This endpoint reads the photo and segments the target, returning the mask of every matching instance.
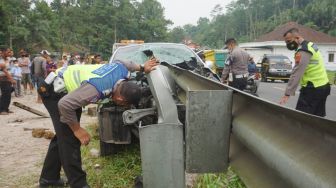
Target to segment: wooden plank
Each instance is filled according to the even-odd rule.
[[[50,117],[46,114],[40,111],[27,106],[21,103],[17,102],[13,102],[13,105],[20,108],[30,112],[34,114],[42,117],[48,118]]]

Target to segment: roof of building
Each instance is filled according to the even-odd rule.
[[[309,27],[302,25],[299,24],[295,22],[289,22],[276,28],[273,31],[261,36],[257,39],[256,38],[255,42],[274,41],[282,41],[284,40],[283,35],[285,32],[294,27],[298,29],[300,34],[302,35],[304,39],[317,43],[336,43],[336,38],[322,32],[317,31]]]

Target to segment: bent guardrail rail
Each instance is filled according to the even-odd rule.
[[[334,161],[336,158],[336,122],[284,107],[240,91],[190,72],[171,65],[166,65],[169,69],[173,78],[181,89],[176,91],[181,101],[186,101],[188,91],[207,90],[233,90],[232,115],[232,132],[230,140],[230,164],[248,187],[303,187],[307,188],[312,187],[336,187],[336,170]]]

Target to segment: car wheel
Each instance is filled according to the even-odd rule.
[[[289,80],[284,80],[285,83],[288,83]]]
[[[276,80],[272,79],[271,78],[271,82],[274,82]]]
[[[121,151],[123,145],[110,143],[106,143],[100,140],[100,156],[106,156],[113,155],[119,152],[120,151]]]
[[[256,86],[254,86],[251,92],[255,94],[257,93],[257,91],[258,87]]]

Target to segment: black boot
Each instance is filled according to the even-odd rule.
[[[142,176],[137,176],[135,180],[134,188],[143,188],[143,180]]]
[[[67,180],[61,178],[58,180],[47,180],[42,178],[42,179],[39,180],[39,187],[41,188],[56,187],[67,187],[68,185]]]

